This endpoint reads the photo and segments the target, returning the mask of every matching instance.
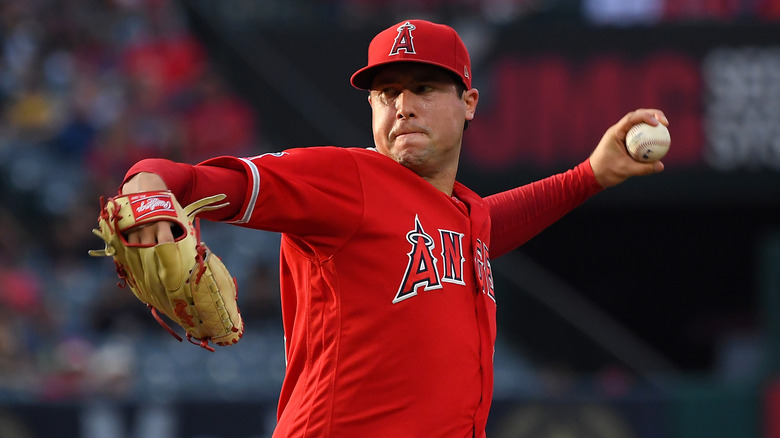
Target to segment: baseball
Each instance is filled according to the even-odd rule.
[[[627,150],[631,157],[636,160],[642,162],[652,162],[657,161],[664,157],[669,150],[671,141],[669,132],[666,126],[662,124],[654,126],[644,123],[640,123],[633,126],[628,132],[626,136],[625,142]]]

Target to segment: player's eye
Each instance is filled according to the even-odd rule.
[[[427,83],[423,84],[421,84],[416,87],[416,93],[419,94],[423,94],[433,92],[434,88],[431,84]]]
[[[384,87],[379,89],[379,96],[383,102],[388,103],[396,98],[400,94],[399,90],[395,87]]]
[[[394,87],[387,87],[383,89],[382,88],[382,93],[384,96],[392,98],[397,96],[399,93],[398,89]]]

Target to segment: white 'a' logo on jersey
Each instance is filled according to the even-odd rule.
[[[443,282],[465,285],[463,277],[463,266],[464,260],[462,243],[464,234],[453,231],[439,229],[440,259],[434,255],[436,240],[425,231],[418,216],[415,216],[414,228],[406,234],[406,240],[412,245],[408,254],[408,262],[405,272],[397,293],[393,300],[394,304],[417,295],[420,288],[426,291],[442,289]],[[441,259],[441,266],[438,265]]]

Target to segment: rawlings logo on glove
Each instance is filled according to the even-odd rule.
[[[172,217],[175,217],[175,210],[173,207],[173,203],[167,193],[163,195],[153,196],[146,197],[145,195],[134,196],[130,196],[130,203],[132,208],[133,214],[137,221],[149,216],[154,215],[166,214]],[[165,199],[159,199],[161,196]]]
[[[101,210],[98,220],[99,228],[92,231],[105,242],[105,249],[89,251],[91,256],[112,256],[116,265],[120,288],[128,285],[138,299],[146,304],[157,321],[181,342],[182,339],[159,317],[158,310],[185,329],[187,340],[213,352],[210,342],[220,345],[236,344],[243,334],[243,323],[237,304],[237,288],[235,282],[219,258],[201,241],[196,215],[201,212],[220,208],[227,204],[212,205],[226,197],[222,194],[202,199],[182,208],[170,191],[152,191],[119,196],[105,200],[101,197]],[[175,241],[150,245],[131,244],[126,241],[126,234],[135,228],[159,221],[170,221],[176,226]]]

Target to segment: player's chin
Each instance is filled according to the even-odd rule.
[[[397,160],[400,164],[416,173],[417,174],[424,177],[436,172],[436,166],[433,159],[429,153],[420,153],[416,154],[410,153],[400,155]]]
[[[427,149],[423,146],[418,144],[407,142],[396,142],[390,150],[395,159],[401,164],[407,167],[415,167],[422,164],[427,160],[426,156],[428,155]]]
[[[430,154],[430,143],[427,139],[419,135],[414,136],[408,135],[407,135],[396,138],[390,145],[390,149],[395,156],[402,157],[410,157],[410,159],[424,159],[425,155]]]

